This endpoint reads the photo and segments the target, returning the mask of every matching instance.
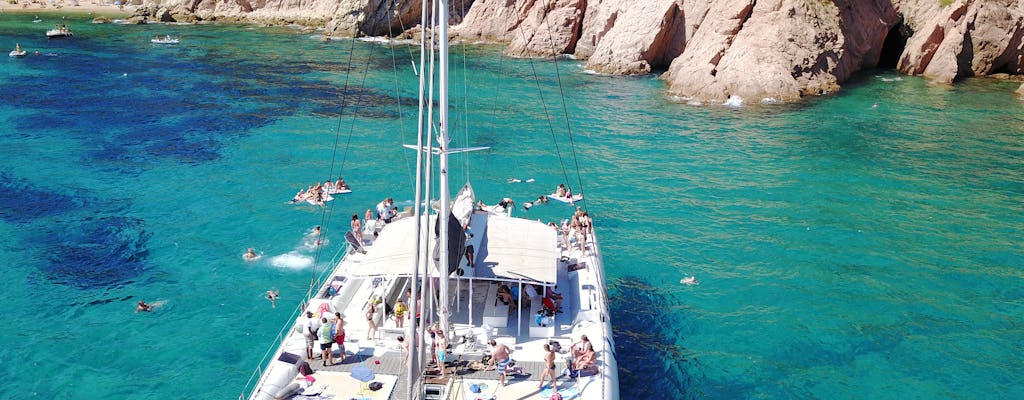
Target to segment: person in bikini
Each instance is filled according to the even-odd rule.
[[[353,214],[351,219],[351,223],[350,223],[353,234],[360,244],[364,243],[363,239],[362,225],[359,218],[357,214]]]
[[[573,370],[576,371],[586,368],[592,364],[595,356],[595,353],[591,343],[586,335],[581,335],[580,341],[572,345],[571,349],[571,353],[573,357]]]
[[[543,388],[545,379],[546,377],[550,377],[553,389],[553,390],[557,391],[558,387],[555,371],[555,351],[551,348],[550,344],[544,344],[543,347],[546,353],[544,357],[545,367],[540,376],[539,388]]]

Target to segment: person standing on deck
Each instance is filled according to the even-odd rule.
[[[318,337],[321,343],[321,355],[324,367],[334,365],[332,348],[335,340],[331,331],[331,324],[329,324],[326,317],[321,317],[321,325],[318,331]]]
[[[350,223],[353,234],[358,241],[361,246],[364,244],[363,235],[362,225],[359,218],[357,214],[353,214],[352,217],[351,223]]]
[[[313,317],[313,313],[311,311],[307,311],[306,315],[306,319],[303,324],[302,330],[306,340],[306,344],[307,360],[311,360],[314,358],[313,347],[317,336],[317,332],[320,327],[317,320]]]
[[[474,261],[474,246],[469,242],[474,236],[468,223],[464,227],[464,232],[466,236],[465,256],[467,261],[467,267],[473,267]]]
[[[544,357],[545,367],[540,376],[539,388],[543,388],[545,378],[550,377],[553,386],[553,390],[557,391],[558,387],[555,371],[555,351],[551,348],[550,344],[544,344],[543,347],[546,353]]]
[[[338,344],[340,352],[340,362],[344,363],[346,356],[346,351],[344,343],[345,339],[344,320],[340,312],[336,312],[334,322],[334,342]]]
[[[394,307],[394,312],[396,324],[396,328],[404,328],[404,323],[405,317],[408,310],[407,306],[402,298],[398,298],[396,303]]]
[[[506,374],[506,368],[510,360],[511,350],[506,345],[497,343],[495,340],[491,339],[488,344],[492,347],[492,362],[494,362],[499,376],[501,386],[506,386],[505,376]]]
[[[367,306],[366,313],[365,317],[366,317],[368,327],[366,340],[375,339],[376,335],[377,327],[376,321],[377,307],[377,299],[371,299]]]

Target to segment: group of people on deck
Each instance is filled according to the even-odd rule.
[[[563,249],[571,249],[572,244],[577,245],[580,251],[582,256],[586,256],[586,250],[588,238],[593,234],[593,222],[588,212],[584,211],[577,205],[576,210],[571,218],[562,221],[561,226],[552,221],[547,224],[561,233]]]
[[[382,221],[385,223],[390,223],[394,218],[398,216],[398,208],[394,204],[393,198],[389,197],[383,200],[379,203],[375,207],[377,219]],[[369,213],[369,209],[367,212]]]
[[[559,293],[554,291],[551,286],[544,286],[537,284],[525,284],[523,290],[525,294],[523,301],[523,307],[531,307],[533,298],[539,298],[542,303],[542,307],[541,311],[551,315],[562,312],[562,308],[563,296]],[[518,307],[519,296],[517,290],[514,290],[504,283],[498,286],[497,297],[501,302],[509,307],[509,313],[513,313]]]
[[[593,366],[596,355],[593,346],[586,335],[581,335],[580,340],[571,346],[569,356],[566,360],[569,376],[574,377],[578,375],[580,371]],[[501,386],[506,386],[506,375],[508,374],[513,350],[503,343],[491,339],[488,343],[491,348],[491,357],[490,361],[495,367],[499,375],[499,382]],[[557,342],[543,344],[545,368],[540,377],[539,387],[543,388],[545,379],[549,377],[553,387],[556,391],[558,387],[555,362],[556,353],[560,351],[560,347]]]
[[[351,190],[345,182],[343,178],[339,177],[336,181],[327,180],[322,183],[318,182],[305,189],[300,189],[290,202],[295,203],[311,200],[318,205],[323,205],[328,195],[341,191],[347,190]]]
[[[346,358],[344,320],[340,312],[335,312],[333,317],[327,312],[320,311],[318,319],[312,311],[307,311],[305,317],[298,326],[304,335],[306,342],[306,360],[313,360],[316,341],[320,341],[320,356],[323,366],[334,365],[333,346],[337,344],[340,351],[340,362],[344,363]]]

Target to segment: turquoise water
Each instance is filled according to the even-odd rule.
[[[487,145],[493,150],[452,158],[455,184],[470,176],[480,198],[492,203],[506,196],[525,202],[565,181],[583,189],[604,250],[623,399],[954,398],[1023,398],[1024,274],[1024,103],[1012,96],[1014,84],[979,79],[948,88],[884,71],[867,72],[838,95],[792,106],[688,107],[666,102],[658,79],[587,76],[576,62],[534,62],[501,58],[491,47],[454,50],[452,135],[457,145]],[[325,42],[297,29],[226,26],[92,25],[83,17],[69,16],[73,40],[46,40],[43,33],[55,16],[34,25],[29,14],[2,14],[0,44],[13,48],[14,41],[40,56],[1,60],[0,145],[0,258],[4,271],[0,345],[0,398],[134,399],[236,398],[302,296],[315,270],[336,254],[349,217],[388,196],[410,205],[413,154],[399,146],[414,141],[415,85],[410,48],[340,40]],[[355,188],[323,213],[311,206],[285,204],[300,187],[341,174]],[[324,225],[333,242],[317,253],[303,238],[316,225]],[[527,213],[543,220],[565,217],[569,208],[544,204]],[[150,45],[154,34],[181,35],[178,46]],[[161,304],[152,315],[132,312],[139,299]],[[276,309],[261,294],[272,287],[282,291]],[[560,78],[568,103],[563,109],[551,84]],[[254,263],[240,259],[247,246],[264,255]],[[692,273],[701,283],[694,287],[676,283]],[[571,132],[559,118],[567,112],[573,122]],[[534,183],[507,183],[507,178],[536,179]]]

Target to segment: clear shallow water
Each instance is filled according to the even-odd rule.
[[[839,95],[794,106],[688,108],[662,100],[663,84],[652,78],[609,78],[582,74],[576,62],[559,65],[584,187],[605,254],[623,398],[1021,398],[1024,237],[1024,105],[1012,96],[1013,84],[976,79],[951,88],[884,72],[867,73]],[[412,154],[397,147],[414,139],[415,87],[409,49],[346,41],[323,42],[293,29],[226,26],[93,25],[69,16],[75,39],[47,40],[42,34],[54,21],[33,24],[28,14],[0,15],[0,43],[17,43],[42,55],[1,61],[0,144],[0,257],[5,275],[0,315],[8,328],[0,332],[0,398],[230,398],[236,396],[307,288],[315,263],[326,266],[349,219],[388,195],[409,202]],[[454,71],[452,132],[457,144],[492,145],[492,151],[452,158],[455,183],[470,174],[478,194],[489,203],[508,196],[524,202],[566,180],[575,183],[576,164],[566,159],[566,178],[554,150],[571,151],[554,89],[536,90],[534,73],[546,89],[556,79],[551,62],[502,59],[489,48],[476,48],[452,62],[474,72]],[[340,173],[356,188],[323,214],[311,207],[284,204],[298,188]],[[318,223],[338,238],[319,255],[305,245],[304,235]],[[568,209],[546,204],[528,212],[545,221],[566,215]],[[152,46],[150,36],[169,33],[182,36],[178,46]],[[133,314],[137,300],[165,301],[152,315]],[[282,290],[278,308],[271,309],[261,294],[272,287]],[[246,247],[255,247],[264,257],[250,264],[240,260]],[[696,287],[676,283],[691,273],[702,282]],[[536,179],[535,183],[506,183],[507,178]]]

